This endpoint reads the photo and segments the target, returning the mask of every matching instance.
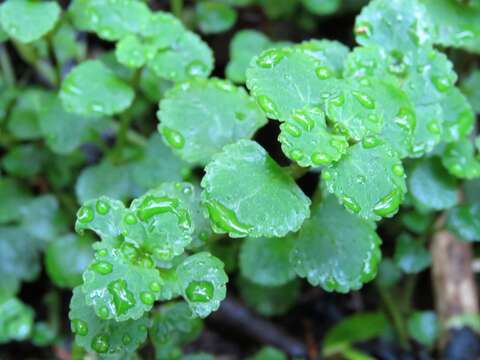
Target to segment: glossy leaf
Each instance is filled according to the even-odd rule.
[[[280,126],[281,132],[279,136],[279,140],[282,145],[282,150],[288,157],[304,167],[313,166],[327,165],[332,162],[338,161],[346,151],[349,145],[346,138],[342,135],[337,135],[333,134],[328,130],[323,111],[319,107],[308,107],[293,111],[291,117]]]
[[[12,178],[2,177],[4,178],[0,178],[0,202],[2,205],[0,208],[0,224],[7,223],[13,221],[20,220],[21,214],[21,208],[30,201],[30,196],[25,188],[21,184],[17,182]]]
[[[475,118],[472,108],[466,97],[461,92],[458,88],[454,87],[449,90],[446,95],[444,100],[441,102],[443,115],[443,138],[448,142],[458,141],[467,138],[473,129]]]
[[[337,291],[343,293],[361,288],[362,285],[375,277],[381,255],[379,247],[381,242],[372,224],[345,210],[333,196],[328,196],[319,203],[314,204],[312,210],[312,217],[306,221],[299,233],[290,257],[290,261],[299,276],[307,278],[310,284],[321,287],[327,291]]]
[[[147,59],[147,50],[141,40],[137,36],[133,35],[129,35],[124,37],[117,43],[115,53],[117,59],[119,63],[126,66],[130,68],[138,68],[144,65]]]
[[[369,136],[359,143],[349,148],[346,155],[338,162],[327,167],[321,174],[329,192],[335,194],[343,205],[351,212],[367,220],[378,220],[384,217],[392,217],[397,211],[399,206],[403,200],[406,189],[404,169],[398,157],[389,146],[379,138]]]
[[[20,145],[11,147],[8,153],[3,157],[1,162],[3,167],[9,175],[24,178],[33,177],[39,173],[43,167],[49,155],[41,148],[32,144],[27,144],[25,145]]]
[[[104,320],[124,321],[130,319],[136,320],[141,318],[145,312],[150,310],[154,302],[158,299],[161,288],[161,281],[158,270],[155,269],[153,261],[149,255],[141,252],[131,244],[125,242],[118,248],[97,242],[96,247],[95,258],[83,275],[84,284],[82,286],[82,290],[85,295],[85,300],[87,305],[94,308],[96,316]]]
[[[41,116],[41,112],[43,101],[48,94],[47,92],[36,88],[30,88],[25,90],[15,103],[10,113],[7,125],[9,131],[18,138],[24,140],[30,140],[40,138],[42,134],[39,125]]]
[[[0,318],[0,345],[12,341],[21,341],[25,340],[29,337],[32,330],[34,313],[32,309],[16,298],[10,298],[0,303],[0,311],[2,315]]]
[[[421,344],[428,347],[432,347],[435,343],[439,334],[439,326],[436,314],[432,311],[424,311],[420,312],[416,312],[411,315],[408,320],[407,327],[408,325],[408,331],[411,337]]]
[[[247,86],[268,118],[285,121],[290,116],[292,111],[308,105],[316,105],[322,102],[323,97],[327,96],[336,83],[333,78],[334,69],[299,49],[285,48],[273,48],[263,52],[252,60],[246,74],[247,78]]]
[[[131,105],[134,97],[134,92],[130,86],[115,76],[115,74],[102,63],[98,60],[89,60],[78,65],[67,75],[63,81],[60,92],[60,98],[65,109],[70,112],[86,116],[97,116],[112,115],[123,111]]]
[[[241,273],[245,278],[254,283],[265,286],[278,286],[283,285],[295,278],[295,272],[289,261],[289,256],[295,241],[294,236],[290,235],[283,238],[249,238],[245,239],[241,247],[239,264]]]
[[[438,210],[450,208],[457,203],[457,197],[456,180],[443,168],[439,158],[431,158],[419,161],[414,167],[408,178],[409,191],[414,200],[428,209]]]
[[[480,205],[476,203],[474,204],[466,204],[460,205],[449,210],[446,222],[446,227],[456,234],[462,239],[468,241],[480,241]]]
[[[338,41],[322,39],[322,40],[313,39],[305,41],[295,46],[295,47],[317,59],[328,66],[333,69],[336,76],[341,76],[344,64],[344,60],[347,56],[349,52],[349,48],[340,42]]]
[[[302,4],[311,12],[317,15],[330,15],[336,12],[340,7],[342,3],[341,0],[301,0]]]
[[[197,3],[195,10],[199,29],[206,34],[211,34],[220,33],[228,30],[235,24],[237,16],[236,11],[229,5],[221,2],[208,0]]]
[[[432,261],[431,254],[419,240],[413,238],[407,234],[403,234],[398,238],[396,240],[396,245],[395,249],[394,260],[398,267],[404,272],[410,274],[418,273],[424,270],[430,266]]]
[[[472,179],[480,176],[480,162],[476,156],[473,144],[467,139],[464,138],[456,142],[446,145],[442,157],[442,163],[448,171],[451,174],[459,178],[466,179]]]
[[[12,38],[23,43],[29,43],[39,39],[52,30],[59,18],[61,9],[57,2],[51,1],[38,2],[33,0],[7,0],[0,8],[0,23],[4,31]]]
[[[188,257],[178,266],[176,270],[182,291],[182,296],[188,304],[194,315],[204,318],[212,312],[217,310],[221,301],[226,297],[226,285],[228,278],[225,272],[223,263],[217,258],[206,252],[200,252]]]
[[[222,152],[216,155],[211,163],[205,168],[206,172],[201,184],[204,190],[202,194],[202,201],[212,223],[213,230],[218,233],[227,233],[232,237],[252,237],[271,236],[281,237],[292,231],[297,231],[308,216],[310,201],[295,183],[287,174],[266,152],[259,144],[248,140],[241,140],[234,144],[225,146]]]
[[[137,349],[146,339],[149,322],[147,317],[142,317],[135,320],[128,320],[120,322],[113,320],[103,320],[97,316],[92,307],[87,305],[85,301],[85,296],[79,286],[73,290],[73,295],[70,304],[69,318],[72,332],[75,334],[75,340],[77,344],[83,347],[88,351],[94,352],[100,354],[121,354],[130,353]]]
[[[250,138],[256,130],[265,124],[266,120],[260,109],[242,88],[234,86],[229,82],[214,78],[209,80],[197,79],[179,84],[167,93],[165,98],[160,102],[160,108],[158,115],[160,122],[159,130],[168,146],[185,161],[195,164],[205,164],[226,145],[243,138]]]

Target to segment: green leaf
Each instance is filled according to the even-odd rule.
[[[208,212],[214,231],[218,233],[227,233],[232,237],[273,237],[281,237],[292,231],[297,231],[308,216],[310,201],[295,183],[287,174],[267,153],[260,145],[255,142],[247,140],[241,140],[234,144],[225,146],[222,152],[216,155],[211,163],[205,167],[206,174],[202,180],[201,185],[204,190],[202,194],[202,202]]]
[[[266,120],[260,109],[248,95],[244,89],[233,85],[229,82],[214,78],[209,80],[199,78],[182,83],[167,92],[166,96],[160,103],[160,108],[158,115],[160,122],[159,130],[163,136],[165,143],[171,147],[174,152],[187,162],[195,164],[205,164],[226,145],[235,142],[240,139],[252,137],[256,130],[265,124]]]
[[[188,257],[178,266],[176,271],[182,292],[183,297],[190,307],[194,315],[203,318],[219,308],[221,301],[226,297],[226,285],[228,278],[225,272],[223,263],[217,258],[206,252],[200,252]]]
[[[475,118],[472,108],[467,99],[457,87],[452,87],[447,93],[444,99],[441,103],[443,115],[443,136],[446,142],[458,141],[467,138],[473,129]]]
[[[102,196],[97,199],[93,199],[85,201],[77,213],[77,219],[75,225],[75,231],[82,235],[85,229],[91,230],[94,232],[106,242],[113,244],[117,244],[120,236],[123,230],[121,226],[121,222],[126,214],[125,206],[121,201],[112,199],[106,196]]]
[[[306,7],[306,9],[313,13],[317,15],[330,15],[334,13],[339,9],[342,4],[342,0],[301,0],[302,4]]]
[[[285,354],[275,348],[268,346],[264,346],[263,348],[254,355],[247,358],[247,360],[287,360],[287,358]]]
[[[239,264],[241,273],[246,279],[259,285],[268,286],[278,286],[283,285],[295,278],[295,272],[289,261],[290,252],[294,245],[294,238],[292,235],[282,238],[247,238],[243,243],[240,252]]]
[[[265,113],[270,118],[285,121],[291,114],[293,110],[300,109],[307,105],[318,105],[338,83],[333,79],[334,69],[314,57],[299,49],[289,48],[272,48],[263,52],[252,60],[246,74],[247,80],[247,86]]]
[[[230,55],[230,60],[226,68],[226,77],[233,82],[241,84],[246,82],[246,71],[251,60],[254,56],[259,54],[263,51],[274,45],[268,38],[267,36],[260,32],[252,29],[244,29],[236,32],[230,43],[229,51]]]
[[[299,233],[290,256],[290,260],[297,274],[305,278],[314,286],[320,286],[327,291],[336,291],[344,293],[361,288],[364,283],[373,279],[376,275],[377,267],[381,257],[380,246],[381,241],[372,224],[345,210],[333,196],[328,196],[322,201],[313,205],[312,210],[312,217],[306,221]]]
[[[323,40],[311,39],[294,46],[298,49],[322,62],[323,64],[327,64],[330,68],[334,69],[335,76],[341,76],[344,64],[344,59],[349,55],[349,48],[340,42],[339,41],[322,39]]]
[[[418,161],[409,175],[408,180],[409,191],[415,202],[428,209],[439,210],[450,208],[457,203],[457,183],[454,177],[448,174],[437,157],[425,159]]]
[[[346,138],[342,135],[336,135],[329,132],[323,111],[319,107],[308,106],[303,109],[293,111],[291,116],[280,126],[281,132],[278,139],[282,145],[282,150],[288,157],[304,167],[313,166],[327,165],[332,162],[339,160],[342,155],[346,152],[349,145]]]
[[[41,131],[50,149],[57,154],[68,154],[78,148],[87,137],[94,125],[94,119],[87,117],[74,114],[65,111],[58,96],[52,96],[44,106],[41,112],[41,120],[39,123]]]
[[[75,60],[79,61],[85,58],[86,52],[86,43],[78,41],[77,42],[76,33],[73,27],[67,22],[63,21],[60,25],[55,31],[51,39],[54,53],[57,60],[60,64],[65,64],[70,61]]]
[[[46,249],[45,256],[45,267],[48,275],[54,284],[62,288],[72,288],[82,283],[82,273],[93,259],[92,238],[85,236],[80,237],[73,234],[68,234],[50,241]]]
[[[401,219],[403,224],[408,230],[417,234],[422,234],[426,233],[433,222],[434,218],[431,213],[423,213],[413,210],[403,214]]]
[[[403,200],[406,191],[405,176],[402,163],[392,149],[379,138],[368,136],[363,141],[349,148],[346,155],[337,163],[328,166],[322,173],[322,177],[330,193],[334,193],[348,210],[367,220],[378,220],[384,217],[392,217],[397,211],[399,206]]]
[[[440,332],[438,321],[435,312],[431,311],[423,311],[421,312],[415,312],[409,317],[407,325],[410,336],[418,342],[423,345],[431,348],[435,343]]]
[[[135,0],[120,0],[116,1],[92,0],[74,0],[70,5],[69,12],[75,26],[80,30],[94,32],[101,38],[105,40],[112,41],[119,40],[132,33],[139,33],[145,29],[149,22],[151,14],[147,6],[143,2]]]
[[[45,164],[48,156],[44,149],[34,144],[25,144],[11,147],[6,155],[5,154],[2,160],[2,166],[9,175],[24,178],[33,177],[39,173]]]
[[[171,193],[170,187],[157,187],[141,197],[134,200],[124,218],[122,223],[125,237],[131,241],[141,246],[147,251],[155,256],[156,260],[167,262],[182,254],[185,248],[192,240],[193,226],[190,212],[187,204],[180,200],[177,195]]]
[[[147,50],[142,42],[138,36],[132,35],[127,35],[117,42],[116,47],[115,54],[117,59],[119,63],[126,66],[130,68],[137,68],[142,67],[145,63],[147,59]]]
[[[134,98],[134,92],[130,86],[115,76],[116,75],[99,60],[87,60],[74,68],[64,79],[60,91],[60,98],[65,109],[70,112],[86,116],[98,116],[111,115],[122,112],[130,106]]]
[[[143,157],[133,165],[132,176],[135,182],[141,189],[145,191],[154,187],[163,182],[174,181],[180,181],[190,172],[189,165],[178,159],[172,152],[163,142],[159,133],[154,133],[149,139],[145,145]]]
[[[23,43],[29,43],[39,39],[52,30],[59,18],[61,9],[59,5],[54,1],[49,1],[39,2],[32,0],[7,0],[0,8],[0,23],[4,31],[12,38]]]
[[[4,177],[0,179],[0,202],[3,206],[0,206],[0,224],[16,221],[21,219],[21,208],[30,201],[31,197],[25,188],[18,183],[13,179]]]
[[[323,342],[323,354],[326,356],[333,354],[355,343],[367,341],[383,334],[388,328],[388,320],[383,313],[377,312],[366,312],[349,316],[336,323],[333,327],[329,329]]]
[[[165,93],[171,88],[173,84],[169,81],[161,78],[156,75],[150,68],[144,67],[141,72],[140,77],[139,83],[139,87],[142,92],[149,101],[153,102],[157,102],[163,98]]]
[[[92,307],[85,302],[85,296],[82,292],[80,287],[76,287],[73,291],[73,295],[71,299],[70,306],[69,318],[71,322],[71,329],[75,336],[76,343],[89,351],[101,354],[121,354],[130,353],[136,350],[146,339],[149,322],[147,317],[141,317],[135,320],[128,320],[120,322],[113,320],[103,320],[96,315]]]
[[[149,332],[150,337],[155,347],[159,348],[171,346],[179,346],[194,340],[199,336],[203,328],[203,323],[201,319],[194,316],[188,305],[184,302],[173,302],[162,305],[159,310],[154,312],[152,318],[153,322]]]
[[[236,11],[230,5],[217,1],[203,1],[196,4],[195,10],[199,29],[206,34],[212,34],[224,32],[231,28],[235,24],[237,17]]]
[[[298,0],[257,0],[256,2],[263,7],[263,10],[266,14],[269,19],[278,19],[283,17],[287,17],[293,15],[295,9],[297,8]]]
[[[20,211],[23,221],[22,226],[29,234],[37,239],[43,240],[43,244],[47,243],[57,236],[66,229],[65,224],[61,222],[59,205],[56,197],[50,194],[42,195],[36,197],[22,207]]]
[[[146,44],[149,48],[147,51],[147,57],[154,55],[157,50],[162,50],[167,48],[174,44],[186,31],[181,22],[181,21],[172,14],[162,11],[158,11],[151,14],[148,24],[143,30],[142,33]]]
[[[171,47],[160,51],[146,64],[161,78],[175,82],[187,80],[194,77],[208,77],[212,71],[214,61],[212,51],[208,46],[199,36],[192,32],[186,31],[180,37]]]
[[[2,315],[0,318],[0,344],[4,344],[13,341],[21,341],[25,340],[29,337],[32,330],[34,313],[32,309],[16,298],[10,298],[0,303],[0,312]]]
[[[458,178],[465,179],[472,179],[480,176],[480,162],[476,156],[474,147],[471,141],[467,138],[463,138],[456,142],[446,145],[441,158],[443,164],[450,174],[451,174]]]
[[[480,25],[477,20],[480,16],[480,7],[460,1],[440,0],[425,0],[423,3],[427,10],[429,16],[435,26],[434,39],[435,43],[445,46],[460,48],[473,52],[480,53]]]
[[[242,298],[246,304],[260,314],[267,317],[285,314],[296,302],[300,292],[300,282],[295,280],[285,284],[285,285],[274,287],[257,285],[244,278],[240,277],[237,283]]]
[[[401,234],[396,240],[394,259],[397,266],[404,272],[408,274],[413,274],[418,273],[426,269],[431,265],[432,259],[431,254],[419,240],[413,238],[407,234]]]
[[[370,95],[371,91],[368,86],[361,86],[355,81],[344,80],[335,91],[335,95],[327,99],[325,108],[327,117],[334,123],[334,128],[337,132],[345,135],[354,140],[358,141],[367,135],[380,133],[384,124],[383,114],[376,100]]]
[[[398,283],[402,277],[402,273],[401,271],[392,259],[388,258],[384,258],[380,263],[378,269],[378,274],[375,280],[376,284],[381,287],[388,289],[392,287]]]
[[[18,279],[22,281],[31,281],[36,278],[40,270],[38,249],[38,245],[35,240],[30,234],[20,227],[8,226],[4,226],[0,228],[0,276],[5,279],[10,278]]]
[[[28,88],[22,92],[22,96],[19,96],[16,102],[10,113],[7,125],[9,131],[16,137],[23,140],[30,140],[39,138],[42,136],[39,124],[41,120],[41,108],[48,93],[46,91],[35,88]]]
[[[82,286],[82,290],[85,295],[86,304],[94,307],[96,316],[104,320],[124,321],[130,319],[140,319],[145,311],[150,311],[154,302],[158,300],[162,282],[158,270],[154,268],[154,262],[148,254],[140,252],[134,245],[125,242],[119,247],[112,247],[103,243],[97,243],[93,246],[96,250],[95,258],[83,275],[84,284]]]
[[[129,197],[131,193],[131,169],[125,165],[114,165],[106,159],[99,164],[87,167],[84,168],[76,180],[75,191],[79,203],[82,203],[88,200],[94,199],[103,195],[109,197],[123,200]]]
[[[379,45],[383,47],[388,51],[394,50],[407,51],[415,50],[419,47],[427,46],[432,43],[433,26],[423,4],[416,0],[373,0],[366,6],[362,10],[359,16],[356,17],[354,33],[355,32],[357,43],[364,46],[371,45]]]
[[[461,89],[468,99],[473,109],[476,113],[480,113],[480,70],[476,69],[470,73],[461,83]]]
[[[446,223],[446,227],[452,231],[462,239],[468,241],[480,241],[480,204],[474,203],[476,204],[465,204],[449,209]]]

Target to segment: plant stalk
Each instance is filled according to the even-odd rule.
[[[183,8],[183,0],[170,0],[170,4],[172,13],[179,19],[181,20],[182,16]]]
[[[0,66],[6,82],[8,86],[14,86],[15,84],[15,75],[11,62],[9,55],[4,45],[0,45]]]

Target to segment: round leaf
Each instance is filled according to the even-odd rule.
[[[237,16],[236,11],[229,5],[221,2],[213,1],[203,1],[196,4],[196,15],[198,23],[198,26],[203,33],[210,34],[220,33],[228,30],[235,24]]]
[[[480,241],[480,204],[465,204],[453,208],[448,211],[448,215],[446,223],[447,227],[458,235],[462,239],[468,241]]]

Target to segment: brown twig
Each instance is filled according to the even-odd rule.
[[[259,342],[259,343],[271,345],[283,351],[292,357],[303,357],[307,356],[307,350],[303,343],[287,334],[271,322],[255,315],[248,309],[240,303],[232,298],[227,298],[222,303],[219,309],[209,317],[211,321],[228,327],[238,332],[242,333]]]

